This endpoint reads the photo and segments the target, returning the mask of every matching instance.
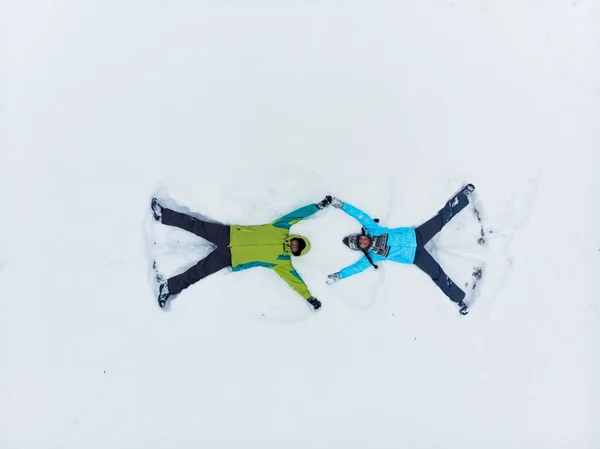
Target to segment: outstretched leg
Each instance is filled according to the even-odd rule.
[[[474,190],[473,184],[469,184],[456,195],[448,201],[440,211],[433,217],[415,229],[420,244],[424,246],[428,242],[456,215],[466,207],[469,203],[468,197]]]
[[[431,277],[434,282],[450,300],[458,304],[462,302],[466,294],[450,279],[431,255],[421,246],[417,251],[414,262],[419,268]]]
[[[225,247],[229,245],[230,227],[222,224],[216,223],[206,222],[191,216],[166,208],[162,208],[162,223],[168,225],[180,228],[193,233],[211,242],[219,247]]]
[[[205,258],[201,260],[195,265],[184,272],[168,279],[168,295],[175,295],[202,279],[224,268],[231,266],[231,250],[227,247],[219,247],[212,252]]]

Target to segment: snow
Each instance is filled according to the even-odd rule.
[[[208,447],[213,448],[600,448],[600,296],[592,287],[600,272],[599,217],[600,3],[589,0],[462,0],[419,2],[309,2],[283,5],[270,2],[80,2],[28,0],[1,4],[0,189],[3,205],[0,241],[0,448]],[[417,267],[388,263],[328,287],[325,277],[357,259],[341,242],[342,236],[360,229],[354,220],[331,207],[292,228],[311,239],[313,250],[295,265],[323,306],[315,313],[270,271],[219,272],[180,294],[167,314],[158,308],[148,281],[148,238],[155,237],[163,267],[174,272],[210,251],[202,239],[152,224],[148,204],[155,191],[179,207],[225,223],[260,224],[332,192],[392,226],[414,226],[426,220],[465,182],[474,182],[488,224],[502,230],[486,250],[473,245],[472,218],[467,211],[432,243],[448,273],[461,277],[476,258],[485,258],[488,277],[471,314],[464,318]]]

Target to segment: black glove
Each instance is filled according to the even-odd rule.
[[[331,204],[332,198],[332,196],[331,195],[327,195],[324,199],[317,203],[316,204],[316,205],[318,208],[320,210]]]
[[[316,311],[318,309],[321,307],[321,302],[316,298],[311,296],[307,299],[308,303],[312,305]]]

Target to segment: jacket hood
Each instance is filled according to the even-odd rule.
[[[305,237],[303,236],[293,234],[288,236],[284,243],[285,252],[288,254],[292,254],[293,255],[291,252],[290,245],[290,240],[293,239],[303,240],[306,244],[305,248],[301,251],[300,255],[294,257],[299,257],[304,255],[310,251],[311,247],[310,241]]]

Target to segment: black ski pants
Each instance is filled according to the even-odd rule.
[[[433,217],[415,229],[417,241],[417,247],[415,257],[414,264],[431,277],[434,282],[451,301],[458,303],[462,301],[465,296],[465,292],[452,281],[433,257],[424,247],[450,220],[468,204],[468,198],[457,196],[447,202],[445,206]]]
[[[205,258],[184,272],[168,279],[168,287],[170,295],[175,295],[202,279],[224,268],[231,266],[232,262],[231,255],[231,251],[229,247],[230,239],[230,226],[217,223],[206,222],[196,218],[167,208],[163,208],[162,213],[162,223],[166,225],[177,227],[193,233],[207,240],[216,245],[216,249]]]

